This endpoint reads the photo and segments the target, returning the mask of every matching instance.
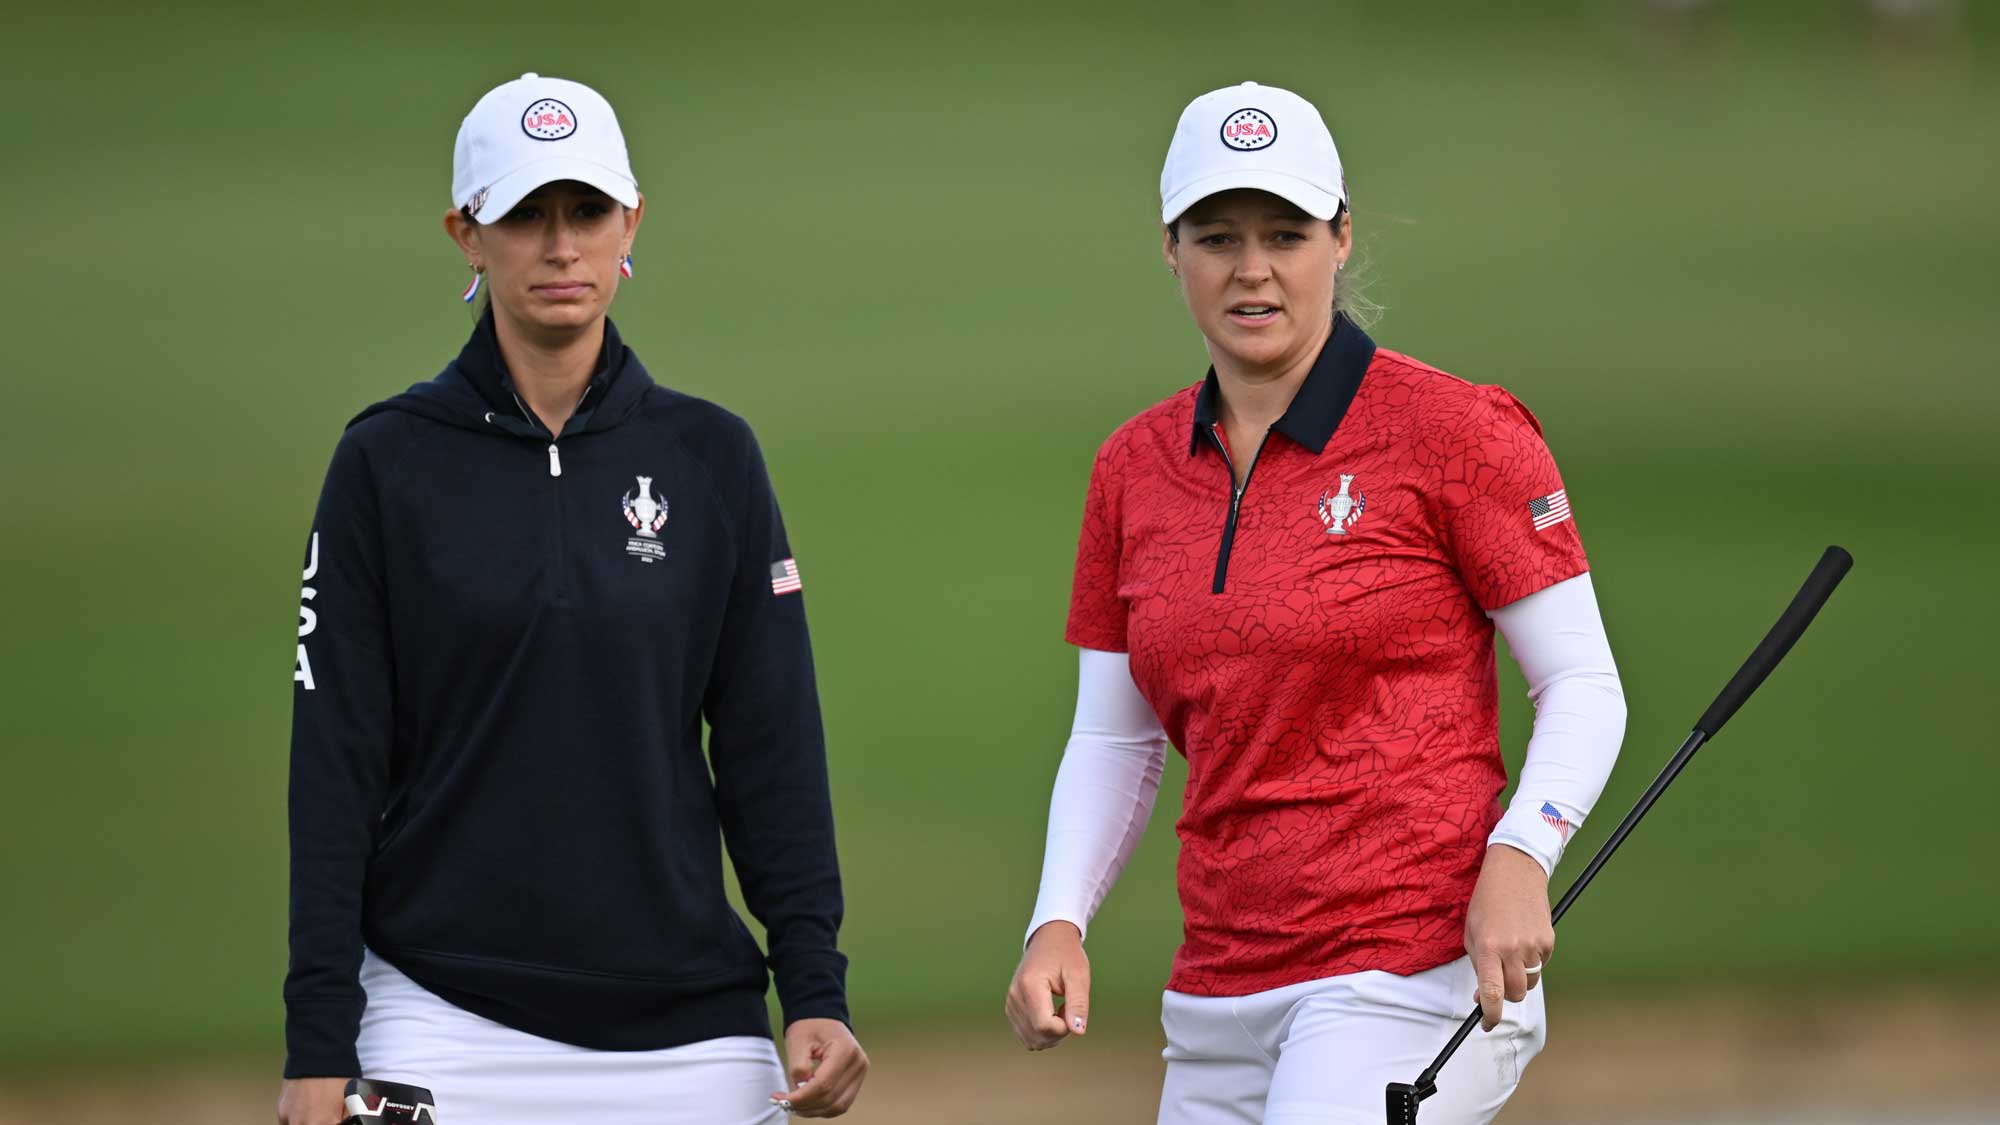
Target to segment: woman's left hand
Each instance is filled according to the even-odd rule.
[[[1482,1009],[1482,1028],[1490,1032],[1502,1018],[1502,1000],[1520,1002],[1540,981],[1540,971],[1553,951],[1554,935],[1545,873],[1537,861],[1524,852],[1504,844],[1490,845],[1470,903],[1464,942],[1478,976],[1477,1001]]]
[[[797,1019],[785,1029],[785,1044],[791,1090],[773,1094],[772,1101],[800,1117],[836,1117],[845,1113],[855,1101],[869,1069],[869,1059],[847,1025],[837,1019],[814,1019]]]

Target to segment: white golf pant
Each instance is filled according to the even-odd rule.
[[[725,1037],[654,1051],[600,1051],[536,1037],[461,1009],[432,994],[369,950],[360,975],[367,1000],[356,1048],[366,1077],[427,1087],[435,1096],[440,1125],[774,1125],[787,1117],[770,1103],[771,1094],[789,1088],[772,1041],[756,1037]]]
[[[1442,1048],[1475,1001],[1476,975],[1468,957],[1408,977],[1377,971],[1346,974],[1240,997],[1205,997],[1166,992],[1162,1020],[1168,1044],[1159,1125],[1382,1125],[1388,1082],[1412,1082]],[[1502,1021],[1490,1034],[1476,1028],[1441,1072],[1437,1093],[1421,1105],[1423,1125],[1483,1125],[1495,1118],[1546,1039],[1542,989],[1534,989],[1523,1002],[1505,1004]]]

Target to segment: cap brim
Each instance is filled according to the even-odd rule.
[[[1318,220],[1332,220],[1343,201],[1342,196],[1328,192],[1302,179],[1285,173],[1264,169],[1245,168],[1228,170],[1186,184],[1162,204],[1162,223],[1171,224],[1201,199],[1227,190],[1254,189],[1269,192],[1287,200]]]
[[[621,173],[595,162],[564,157],[554,157],[519,168],[488,187],[486,201],[473,217],[482,224],[493,222],[511,211],[524,197],[545,184],[567,180],[580,181],[598,189],[627,207],[637,206],[639,196],[636,184]]]

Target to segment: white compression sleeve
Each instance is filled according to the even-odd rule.
[[[1164,767],[1168,739],[1152,708],[1133,683],[1127,654],[1084,649],[1080,651],[1078,700],[1073,726],[1053,787],[1039,895],[1026,936],[1053,919],[1071,921],[1083,932],[1136,848],[1151,814]]]
[[[1555,584],[1490,613],[1526,679],[1535,711],[1533,730],[1514,797],[1488,842],[1504,843],[1528,853],[1551,875],[1573,830],[1581,826],[1607,782],[1622,741],[1626,718],[1624,697],[1588,572]]]

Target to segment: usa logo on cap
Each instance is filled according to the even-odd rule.
[[[1273,119],[1266,112],[1252,108],[1246,108],[1237,111],[1225,119],[1220,132],[1222,142],[1229,148],[1240,151],[1253,151],[1267,147],[1276,141],[1277,128]]]
[[[548,97],[533,103],[525,112],[522,119],[522,128],[526,134],[539,140],[558,140],[571,135],[576,129],[575,113],[563,102]]]

